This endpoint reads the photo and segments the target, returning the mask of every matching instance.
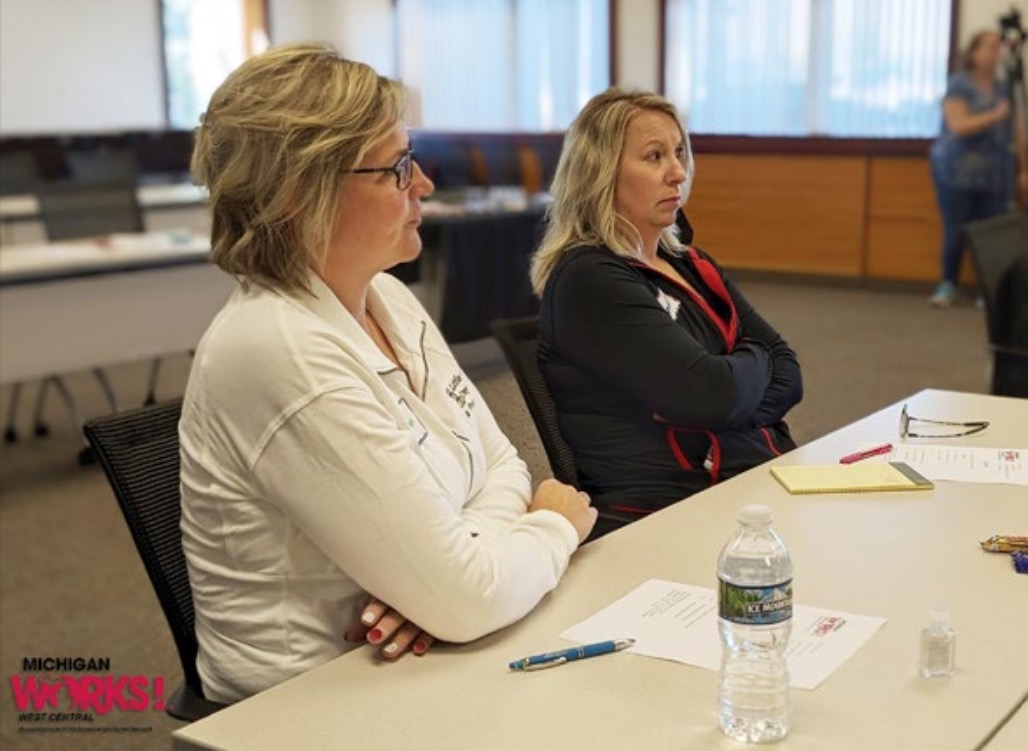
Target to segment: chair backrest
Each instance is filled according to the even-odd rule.
[[[557,419],[556,406],[537,360],[539,324],[537,316],[514,319],[496,319],[491,322],[492,334],[499,344],[514,375],[536,427],[555,478],[579,488],[579,481],[572,450],[560,432]]]
[[[177,648],[186,684],[200,697],[204,695],[196,666],[197,644],[194,630],[195,616],[179,525],[181,516],[179,474],[180,465],[178,427],[182,405],[182,398],[173,401],[123,412],[86,421],[84,431],[113,490],[170,628]]]
[[[119,232],[143,232],[144,222],[136,191],[136,183],[129,180],[104,183],[43,183],[38,186],[37,191],[41,213],[48,240],[58,240],[96,236]]]
[[[134,150],[127,148],[100,147],[92,149],[70,149],[65,152],[65,158],[72,180],[80,184],[99,184],[113,182],[137,182],[139,174],[138,158]]]
[[[679,230],[679,238],[683,244],[692,244],[694,236],[694,231],[684,211],[681,207],[676,214],[675,222]]]
[[[33,152],[26,150],[0,153],[0,195],[33,193],[42,179]]]
[[[1014,343],[1012,337],[1019,326],[1024,326],[1028,320],[1018,320],[1028,315],[1028,292],[1018,274],[1023,274],[1028,265],[1028,217],[1020,212],[1013,212],[993,218],[969,223],[964,227],[978,276],[986,308],[987,325],[990,343],[994,346],[1006,346]]]

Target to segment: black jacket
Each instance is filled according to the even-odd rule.
[[[782,418],[802,398],[802,380],[796,355],[779,334],[755,311],[707,254],[691,249],[681,258],[659,251],[700,294],[696,296],[678,282],[641,263],[617,255],[605,247],[580,247],[567,252],[552,272],[543,293],[540,315],[540,365],[556,402],[561,432],[573,448],[582,486],[599,506],[640,513],[656,510],[796,447]]]

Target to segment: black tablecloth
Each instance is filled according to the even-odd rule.
[[[538,314],[539,304],[531,290],[528,274],[530,258],[541,237],[544,212],[540,209],[507,214],[487,214],[466,218],[443,225],[440,240],[440,248],[445,266],[440,329],[450,343],[463,342],[490,336],[489,322],[494,319],[526,316]]]

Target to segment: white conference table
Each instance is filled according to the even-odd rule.
[[[796,602],[888,619],[875,636],[814,691],[793,690],[793,733],[774,748],[789,750],[975,749],[993,734],[1002,743],[1004,722],[1028,696],[1028,577],[1015,574],[1009,555],[982,552],[977,543],[995,533],[1028,533],[1028,488],[1015,486],[940,482],[928,492],[790,496],[775,482],[764,465],[580,549],[561,585],[520,623],[469,645],[438,645],[423,658],[405,657],[395,664],[382,664],[364,647],[174,733],[176,750],[275,751],[282,749],[540,749],[741,749],[719,733],[716,721],[716,673],[699,668],[622,653],[528,674],[508,672],[508,660],[566,645],[557,635],[653,577],[713,588],[719,549],[734,529],[737,508],[749,502],[769,503],[794,560]],[[982,434],[949,440],[965,445],[1028,448],[1028,401],[930,390],[909,397],[910,413],[924,418],[992,421]],[[832,463],[864,442],[898,441],[898,403],[775,460],[781,463]],[[957,634],[957,674],[951,679],[923,680],[917,674],[920,630],[927,624],[927,609],[938,602],[949,605]]]
[[[185,233],[148,233],[137,235],[115,235],[104,241],[74,241],[41,245],[21,245],[0,249],[0,385],[194,349],[208,324],[233,289],[235,281],[208,262],[209,246],[207,239]]]

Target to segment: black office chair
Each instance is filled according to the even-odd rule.
[[[679,238],[683,244],[691,245],[694,237],[694,230],[683,209],[681,208],[676,212],[675,223],[679,230]]]
[[[197,649],[194,608],[180,533],[179,447],[178,428],[182,403],[181,399],[90,420],[84,426],[84,432],[113,490],[172,633],[184,675],[184,683],[166,703],[166,712],[177,719],[193,721],[211,714],[226,706],[205,698],[196,663]]]
[[[42,179],[33,153],[27,149],[0,153],[0,195],[11,195],[33,193]]]
[[[495,319],[490,325],[493,336],[498,342],[519,386],[539,435],[555,478],[560,481],[578,487],[579,480],[572,450],[560,432],[557,420],[556,406],[537,362],[538,338],[538,317],[528,317],[513,319]]]
[[[558,425],[556,405],[537,361],[539,324],[537,316],[513,319],[494,319],[490,325],[492,333],[499,344],[510,367],[529,410],[555,478],[574,487],[581,487],[572,449],[561,433]],[[636,520],[640,517],[598,508],[599,521],[596,527],[605,532]],[[598,536],[595,531],[590,540]]]
[[[40,211],[47,237],[50,241],[98,236],[119,232],[143,232],[144,221],[137,195],[136,182],[128,180],[107,182],[65,183],[43,183],[37,189]]]
[[[985,305],[987,328],[990,348],[993,356],[990,389],[992,394],[1028,397],[1028,217],[1018,211],[997,217],[965,224],[964,230],[971,249]]]
[[[139,167],[137,155],[133,148],[101,146],[94,148],[71,148],[65,151],[65,159],[72,181],[79,184],[99,184],[115,182],[125,182],[137,184],[139,176]]]

